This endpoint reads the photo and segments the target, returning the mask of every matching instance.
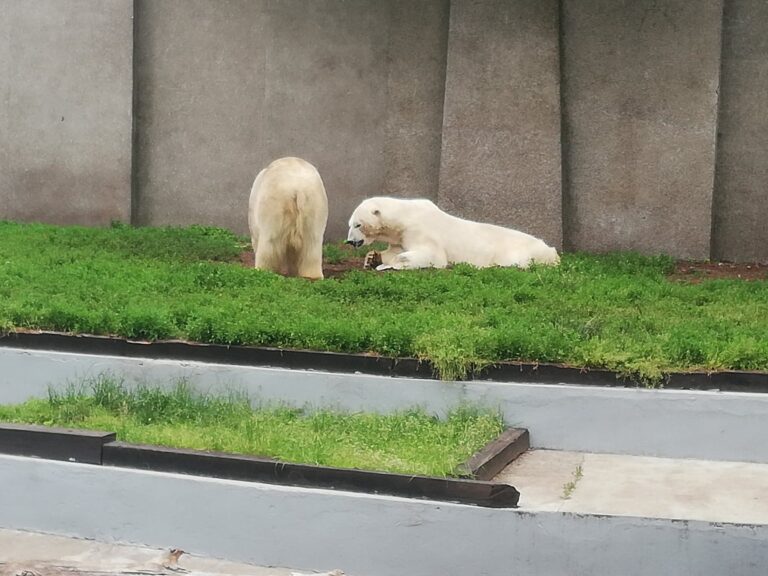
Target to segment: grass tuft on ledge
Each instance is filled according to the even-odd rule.
[[[220,229],[195,226],[188,228],[134,228],[123,225],[103,229],[0,222],[0,329],[9,330],[24,328],[111,335],[150,340],[178,338],[211,343],[252,345],[418,357],[431,360],[445,379],[461,378],[476,368],[500,360],[566,363],[575,366],[613,369],[658,384],[665,372],[684,370],[768,370],[768,281],[712,280],[694,284],[670,282],[666,277],[674,262],[666,256],[649,257],[631,253],[599,255],[565,254],[558,268],[538,267],[525,271],[514,269],[476,269],[462,264],[451,269],[380,273],[354,270],[342,277],[310,282],[241,267],[237,257],[248,245],[247,240]],[[327,259],[339,262],[345,252],[337,245],[326,248]]]
[[[296,408],[268,406],[252,409],[247,396],[236,393],[220,396],[198,394],[182,381],[168,390],[145,386],[129,389],[116,379],[101,377],[79,386],[70,386],[62,392],[50,391],[47,399],[33,399],[19,405],[0,406],[0,421],[116,432],[118,440],[136,443],[254,455],[274,458],[290,462],[444,477],[458,475],[459,466],[503,431],[500,415],[467,407],[455,409],[442,421],[418,408],[388,415],[323,411],[306,412]]]

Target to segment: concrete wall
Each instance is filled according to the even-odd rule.
[[[261,159],[257,154],[264,138],[258,124],[264,99],[265,24],[263,2],[233,1],[165,0],[161,2],[136,0],[136,62],[134,223],[144,225],[200,223],[227,226],[242,232],[249,188]]]
[[[439,203],[443,208],[463,217],[512,226],[540,237],[559,248],[562,244],[558,6],[557,0],[453,0],[451,7],[440,180]]]
[[[328,239],[346,237],[346,221],[354,208],[366,196],[383,194],[436,197],[448,3],[396,1],[289,0],[283,1],[137,0],[137,77],[136,222],[140,224],[181,224],[195,222],[225,226],[245,233],[247,199],[252,180],[261,168],[277,157],[297,154],[316,165],[325,181],[331,211]]]
[[[720,103],[718,160],[714,205],[713,245],[712,254],[714,258],[751,261],[758,260],[768,261],[768,139],[768,115],[766,111],[768,100],[768,3],[763,0],[726,0],[724,16],[722,70],[722,85]]]
[[[103,225],[114,219],[126,220],[130,217],[132,101],[132,55],[133,45],[132,0],[35,0],[0,0],[0,203],[0,219],[41,220],[57,223]]]
[[[166,548],[179,547],[189,552],[262,565],[324,570],[341,569],[347,574],[374,576],[486,576],[504,574],[538,574],[552,576],[591,576],[599,574],[631,574],[637,576],[717,575],[763,576],[768,558],[768,526],[495,509],[372,495],[285,487],[0,455],[0,526],[110,541],[120,541]],[[637,497],[653,497],[651,488]]]
[[[686,257],[768,261],[768,190],[764,105],[768,20],[762,0],[237,0],[38,0],[0,0],[0,160],[0,218],[104,224],[116,218],[144,225],[203,223],[221,225],[245,234],[247,197],[254,175],[275,156],[302,155],[318,166],[331,198],[327,240],[342,238],[350,211],[364,197],[379,194],[429,197],[460,215],[521,228],[565,248],[596,251],[628,249]]]
[[[567,245],[571,248],[592,251],[623,249],[669,253],[688,258],[706,259],[709,255],[720,55],[721,0],[563,0],[563,81],[566,164]]]

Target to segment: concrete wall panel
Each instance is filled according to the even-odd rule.
[[[402,0],[392,2],[324,0],[249,1],[173,0],[161,2],[139,1],[138,35],[137,178],[138,222],[142,224],[216,224],[247,232],[247,198],[255,173],[275,158],[287,155],[301,156],[317,166],[327,187],[330,213],[327,237],[331,241],[346,235],[346,221],[358,202],[368,196],[384,193],[436,196],[444,64],[448,1],[432,1],[418,5]]]
[[[763,0],[726,0],[724,11],[722,81],[713,228],[713,258],[729,260],[768,262],[768,150],[768,115],[765,110],[768,103],[768,3]]]
[[[462,217],[514,227],[535,235],[559,247],[562,241],[558,5],[555,0],[453,0],[451,6],[439,200],[441,207]]]
[[[722,0],[563,0],[563,66],[565,178],[566,247],[588,251],[637,250],[650,253],[665,252],[681,257],[702,258],[709,257],[719,66]]]
[[[44,221],[52,223],[102,225],[116,219],[127,221],[130,216],[130,197],[132,104],[133,0],[36,0],[0,0],[0,149],[4,161],[0,176],[0,218]]]
[[[329,200],[329,225],[326,236],[329,241],[346,237],[346,221],[359,200],[381,190],[385,173],[384,145],[387,101],[387,46],[389,34],[389,7],[387,2],[368,1],[346,3],[335,0],[319,0],[309,3],[302,0],[270,3],[268,32],[269,54],[267,64],[263,131],[266,142],[261,156],[266,160],[287,155],[297,155],[315,164],[324,180]]]
[[[136,123],[134,221],[142,225],[195,224],[219,225],[243,232],[247,229],[247,204],[250,187],[264,160],[262,153],[266,54],[264,1],[242,0],[166,0],[162,2],[137,0],[136,44]]]
[[[449,0],[414,2],[410,0],[390,0],[391,16],[387,80],[388,100],[385,143],[386,173],[382,193],[390,196],[429,198],[437,202],[439,178],[449,18]]]
[[[9,110],[10,95],[11,43],[11,24],[10,17],[12,0],[0,0],[0,14],[7,15],[0,19],[0,166],[9,167],[8,154],[8,139],[10,119]],[[6,176],[0,171],[0,218],[10,218],[9,204],[11,188]]]

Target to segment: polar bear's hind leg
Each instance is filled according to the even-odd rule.
[[[255,254],[254,263],[256,269],[268,270],[280,274],[286,274],[283,264],[285,260],[285,256],[281,251],[277,250],[273,247],[269,247],[267,243],[254,243]]]
[[[304,244],[302,248],[296,252],[296,274],[301,277],[309,279],[323,279],[322,260],[322,237],[318,238]]]

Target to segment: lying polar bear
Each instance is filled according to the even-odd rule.
[[[548,264],[559,264],[558,252],[541,240],[522,232],[494,225],[474,222],[449,215],[438,208],[433,202],[423,199],[403,199],[387,197],[374,197],[365,200],[355,209],[350,219],[347,243],[357,247],[377,241],[389,243],[389,248],[381,254],[381,263],[375,269],[413,269],[430,267],[443,268],[452,263],[468,263],[477,267],[501,266],[526,268],[533,262]]]
[[[250,194],[248,219],[255,259],[255,268],[268,270],[288,276],[297,276],[313,279],[323,279],[322,262],[322,243],[328,216],[328,201],[321,177],[313,165],[299,158],[287,157],[276,160],[257,175]]]

